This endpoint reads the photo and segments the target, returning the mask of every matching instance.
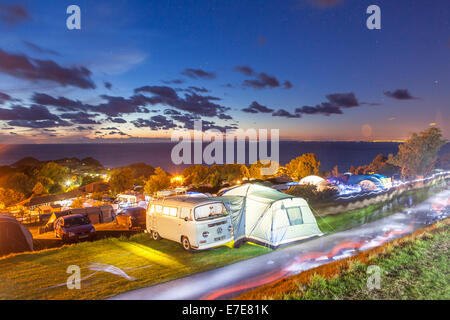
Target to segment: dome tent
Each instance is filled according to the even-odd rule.
[[[244,241],[248,241],[275,248],[281,245],[305,239],[323,234],[318,227],[317,223],[306,201],[302,198],[295,197],[277,191],[271,188],[255,184],[246,184],[228,190],[223,193],[221,198],[231,211],[234,234],[235,246],[237,246]]]
[[[25,226],[24,226],[13,217],[5,214],[0,214],[0,256],[8,254],[33,250],[33,239],[31,234]]]
[[[303,178],[299,181],[299,185],[315,185],[318,191],[323,191],[327,188],[329,184],[328,181],[321,177],[315,175],[311,175]]]

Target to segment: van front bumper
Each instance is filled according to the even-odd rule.
[[[211,248],[220,246],[230,242],[234,239],[233,238],[231,235],[230,237],[225,239],[221,241],[216,242],[208,244],[200,244],[200,246],[196,247],[192,246],[193,249],[196,250],[203,250]]]

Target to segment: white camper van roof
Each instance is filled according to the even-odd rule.
[[[205,198],[193,197],[182,195],[179,196],[167,197],[166,198],[153,200],[152,199],[151,204],[158,204],[170,206],[181,207],[186,207],[193,208],[199,205],[206,204],[214,202],[222,202],[221,200],[212,198]]]

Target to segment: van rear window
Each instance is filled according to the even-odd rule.
[[[206,220],[213,219],[227,215],[228,213],[223,203],[218,202],[216,203],[212,203],[196,207],[194,211],[194,215],[196,220]]]

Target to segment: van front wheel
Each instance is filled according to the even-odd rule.
[[[160,234],[159,236],[158,232],[154,231],[151,232],[152,235],[152,239],[156,241],[161,239]]]
[[[183,236],[181,240],[182,247],[187,251],[191,251],[192,248],[191,247],[189,240],[186,236]]]

